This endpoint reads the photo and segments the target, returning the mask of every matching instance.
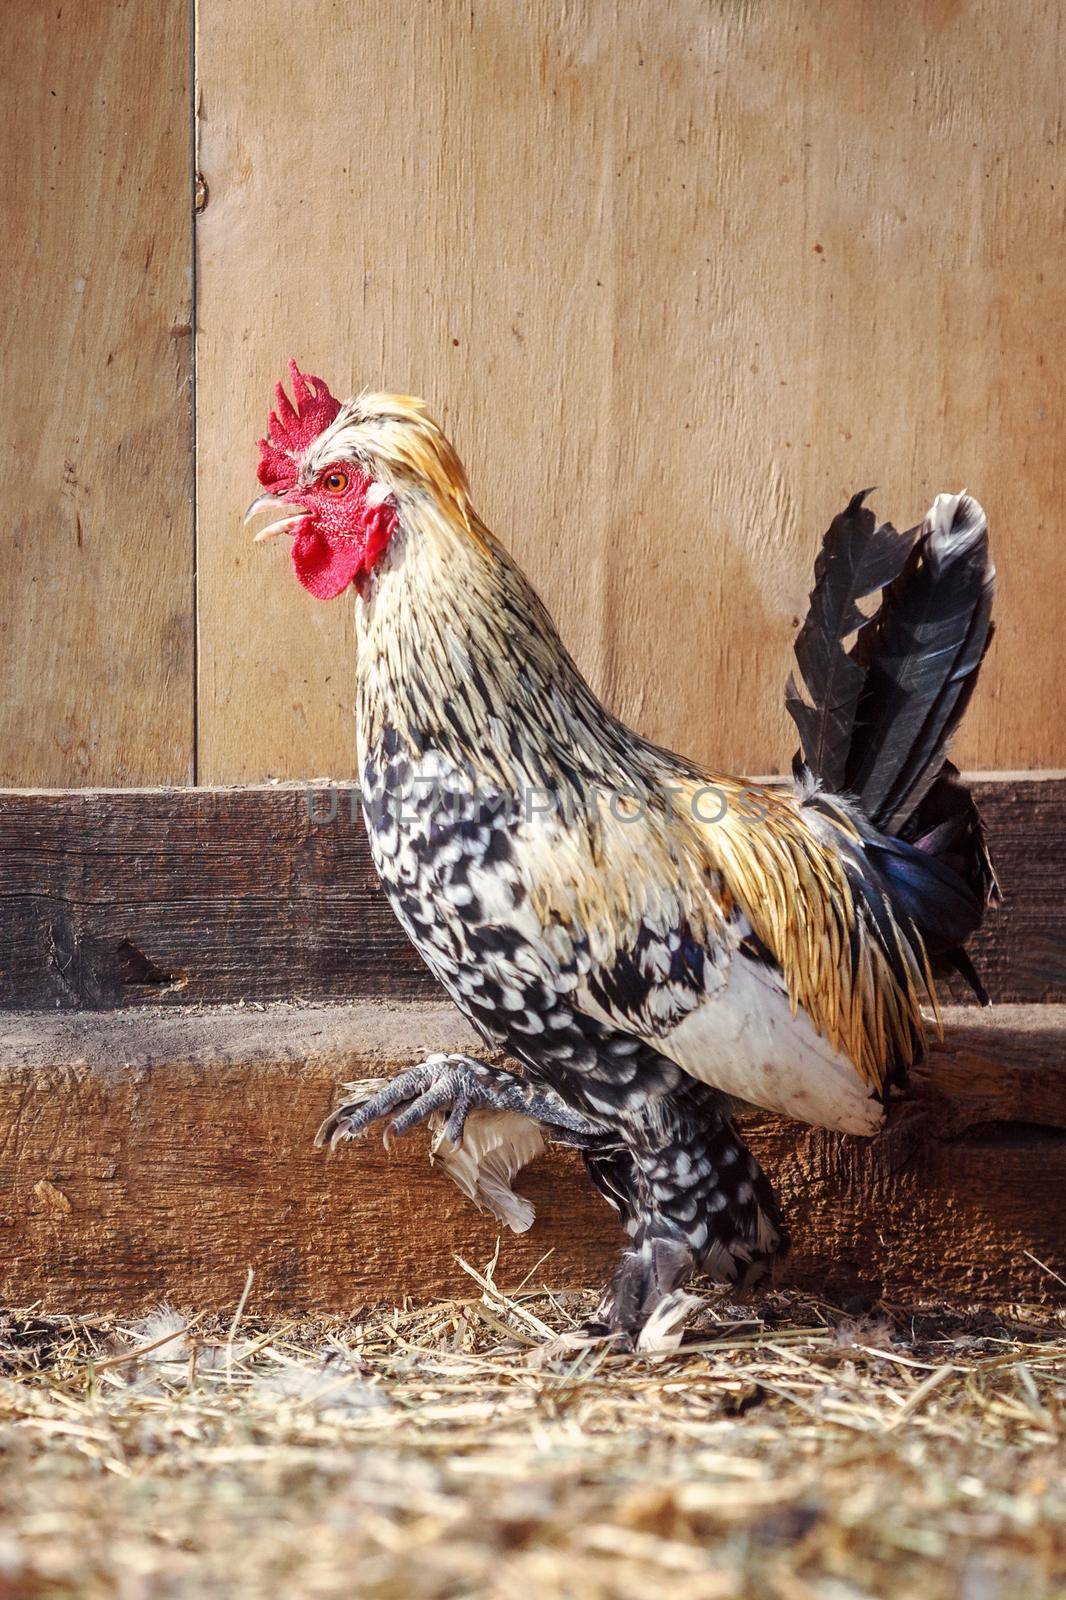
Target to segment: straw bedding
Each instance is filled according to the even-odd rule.
[[[569,1342],[564,1335],[591,1309],[591,1296],[497,1289],[491,1268],[471,1272],[471,1299],[426,1307],[371,1310],[349,1321],[256,1325],[253,1293],[228,1323],[164,1309],[134,1326],[13,1311],[0,1316],[0,1600],[69,1595],[140,1600],[212,1596],[386,1597],[541,1596],[748,1600],[1027,1600],[1066,1591],[1066,1487],[1062,1442],[1066,1403],[1066,1318],[1049,1304],[967,1312],[934,1307],[843,1309],[793,1294],[771,1293],[745,1305],[709,1299],[683,1349],[651,1360]]]

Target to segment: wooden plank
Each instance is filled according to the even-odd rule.
[[[3,117],[4,241],[0,303],[0,453],[7,496],[0,580],[0,782],[49,785],[188,782],[193,773],[193,560],[190,391],[192,246],[189,159],[188,4],[111,0],[86,6],[31,1],[5,8],[4,46],[9,70]]]
[[[470,1048],[474,1038],[446,1005],[245,1009],[8,1017],[0,1030],[0,1299],[71,1312],[144,1309],[164,1298],[193,1306],[231,1307],[251,1265],[256,1271],[254,1310],[352,1310],[371,1301],[472,1292],[453,1256],[483,1263],[494,1250],[498,1225],[477,1213],[428,1161],[424,1136],[402,1140],[388,1156],[375,1136],[328,1159],[311,1142],[341,1080],[393,1070],[432,1049]],[[1062,1272],[1066,1246],[1066,1008],[1012,1008],[993,1021],[968,1022],[932,1060],[890,1134],[874,1142],[816,1132],[761,1114],[742,1118],[753,1147],[779,1187],[795,1237],[781,1279],[824,1290],[903,1302],[926,1296],[993,1299],[1057,1293],[1056,1283],[1030,1256]],[[519,1186],[538,1206],[538,1224],[523,1238],[504,1235],[498,1280],[514,1285],[550,1250],[537,1276],[559,1288],[601,1283],[621,1242],[617,1221],[591,1188],[572,1152],[555,1151],[527,1171]]]
[[[224,790],[0,792],[0,1007],[89,1008],[243,1001],[435,998],[440,991],[413,952],[377,886],[351,785],[322,791],[302,786]],[[996,1001],[1066,1001],[1066,779],[981,780],[976,787],[995,847],[1006,899],[975,943],[974,954]]]
[[[294,36],[290,0],[250,0],[238,28],[226,0],[199,3],[200,159],[211,198],[199,222],[200,770],[208,783],[352,771],[352,623],[349,603],[321,606],[293,583],[283,547],[253,550],[240,528],[271,387],[291,352],[343,394],[381,385],[426,394],[468,461],[479,510],[530,571],[597,690],[645,734],[726,770],[783,771],[794,745],[780,693],[822,530],[851,489],[874,482],[883,514],[914,520],[936,490],[968,486],[988,507],[1002,580],[998,636],[958,745],[962,764],[986,769],[1066,766],[1066,693],[1058,666],[1066,555],[1055,512],[1065,489],[1058,435],[1066,378],[1061,99],[1066,47],[1058,1],[901,0],[892,7],[786,0],[767,7],[653,0],[456,0],[337,9],[332,0],[305,0]]]
[[[181,1005],[204,1001],[428,995],[435,991],[428,972],[407,944],[376,881],[360,821],[353,821],[350,791],[332,823],[313,821],[305,790],[194,790],[0,795],[0,1004],[37,1007],[112,1007],[133,1004]],[[326,815],[330,802],[320,796],[314,816]]]

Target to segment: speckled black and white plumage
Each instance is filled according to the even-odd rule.
[[[486,1041],[521,1060],[529,1079],[553,1089],[563,1104],[583,1111],[595,1128],[579,1139],[557,1124],[548,1124],[551,1135],[583,1146],[591,1178],[617,1210],[638,1250],[650,1237],[677,1240],[691,1251],[691,1264],[724,1279],[748,1279],[767,1263],[782,1240],[776,1204],[763,1174],[735,1133],[725,1096],[687,1076],[676,1064],[633,1033],[605,1025],[579,1003],[583,993],[669,1028],[689,1012],[705,991],[705,971],[712,959],[696,944],[687,926],[659,931],[644,924],[632,948],[604,964],[594,961],[587,941],[567,936],[548,940],[532,908],[518,860],[529,821],[518,796],[484,791],[474,773],[460,768],[428,742],[403,740],[386,724],[363,765],[363,806],[375,864],[394,911],[432,971]],[[500,1099],[500,1109],[516,1110],[516,1101]]]
[[[619,1212],[631,1242],[602,1308],[607,1327],[632,1337],[677,1299],[694,1266],[737,1281],[762,1271],[785,1239],[773,1195],[730,1120],[733,1096],[843,1132],[874,1134],[883,1122],[888,1088],[921,1055],[932,979],[925,938],[941,912],[943,938],[961,944],[981,906],[981,888],[939,854],[947,837],[931,807],[945,805],[943,740],[960,711],[937,709],[940,744],[925,735],[933,786],[907,768],[907,781],[929,795],[929,834],[887,838],[851,799],[820,783],[813,759],[791,789],[772,789],[706,773],[626,729],[592,694],[522,574],[474,515],[456,455],[416,402],[367,396],[344,407],[298,465],[307,480],[333,460],[352,461],[397,515],[389,546],[359,589],[356,717],[366,824],[376,868],[400,922],[436,977],[485,1040],[522,1063],[523,1079],[475,1063],[431,1057],[388,1089],[339,1108],[322,1132],[332,1142],[387,1114],[401,1130],[432,1116],[455,1145],[468,1110],[530,1115],[548,1134],[581,1145],[591,1178]],[[990,586],[981,512],[966,497],[940,497],[915,548],[940,569],[930,580],[916,557],[894,585],[885,649],[905,636],[910,567],[927,589],[941,583],[956,549],[969,561],[974,585]],[[987,605],[962,643],[971,679],[982,651]],[[835,617],[854,630],[853,595],[868,590],[844,582]],[[978,821],[967,812],[965,847],[984,871]],[[818,729],[818,707],[806,709],[806,728]],[[910,748],[897,740],[901,772]]]

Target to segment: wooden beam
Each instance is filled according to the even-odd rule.
[[[328,1157],[312,1147],[313,1134],[342,1080],[394,1070],[433,1048],[471,1047],[471,1036],[450,1006],[414,1004],[399,1006],[220,1008],[7,1016],[0,1027],[0,1298],[70,1312],[137,1311],[168,1297],[181,1305],[232,1307],[250,1266],[256,1268],[254,1310],[351,1310],[373,1301],[469,1292],[455,1255],[483,1264],[499,1234],[427,1160],[425,1137],[415,1132],[387,1156],[376,1136]],[[1066,1276],[1066,1007],[1008,1007],[994,1014],[952,1013],[946,1046],[935,1051],[887,1135],[873,1142],[818,1132],[759,1113],[742,1117],[747,1134],[783,1197],[795,1240],[781,1279],[823,1290],[908,1302],[924,1296],[995,1299],[1062,1293],[1049,1268]],[[537,1204],[538,1221],[527,1236],[503,1235],[498,1278],[512,1286],[530,1272],[558,1288],[600,1284],[609,1272],[621,1231],[570,1152],[554,1151],[530,1168],[518,1184]]]
[[[374,877],[352,784],[327,789],[299,785],[215,790],[0,792],[0,1007],[85,1008],[276,1000],[433,999],[439,992],[395,921]],[[996,1001],[1066,1001],[1066,778],[1012,777],[975,784],[994,845],[1006,899],[974,944],[975,958]]]

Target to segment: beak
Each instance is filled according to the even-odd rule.
[[[269,510],[286,512],[284,516],[261,529],[254,535],[254,542],[262,542],[288,534],[294,534],[299,523],[307,517],[307,511],[302,507],[296,509],[290,502],[269,494],[256,497],[246,510],[243,520],[246,524],[262,512]]]

